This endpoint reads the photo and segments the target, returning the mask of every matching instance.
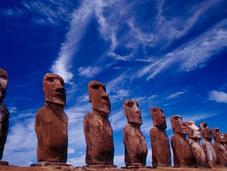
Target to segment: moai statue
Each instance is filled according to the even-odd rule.
[[[224,137],[224,142],[225,140],[224,145],[225,149],[227,150],[227,134],[225,132]]]
[[[203,148],[207,157],[208,165],[208,166],[212,168],[216,166],[217,160],[217,156],[212,144],[211,143],[212,137],[212,133],[211,129],[209,129],[207,124],[203,122],[201,124],[200,122],[200,127],[203,137]]]
[[[108,119],[109,114],[111,109],[111,107],[108,95],[107,95],[105,86],[101,83],[97,81],[90,81],[88,85],[89,101],[92,105],[92,112],[89,113],[85,116],[84,121],[84,131],[86,143],[87,144],[86,151],[86,161],[87,167],[93,167],[97,168],[108,167],[113,167],[114,149],[113,137],[113,133],[111,125]]]
[[[169,142],[168,137],[165,130],[166,130],[167,126],[166,125],[166,119],[163,113],[163,110],[159,108],[154,108],[152,109],[151,110],[151,114],[153,122],[153,127],[150,131],[151,144],[152,152],[152,161],[153,167],[169,167],[171,164],[171,155]]]
[[[199,128],[200,127],[197,127],[193,121],[188,121],[186,122],[185,122],[187,134],[188,134],[188,141],[191,147],[193,153],[197,163],[198,168],[199,167],[207,167],[207,160],[206,155],[201,145],[200,144],[201,136],[201,132]]]
[[[224,145],[225,143],[225,139],[224,134],[220,132],[218,128],[214,128],[213,130],[212,128],[212,133],[214,138],[214,142],[213,146],[215,150],[218,160],[218,165],[222,166],[227,167],[227,151]]]
[[[68,135],[68,119],[66,114],[64,111],[64,107],[66,103],[66,94],[64,86],[64,82],[63,78],[56,74],[48,73],[44,76],[43,83],[43,90],[45,97],[45,105],[38,111],[36,115],[35,126],[35,130],[38,141],[37,156],[39,163],[51,163],[49,164],[57,163],[55,164],[65,163],[67,160]]]
[[[128,123],[124,128],[124,135],[125,155],[125,163],[127,168],[136,168],[145,167],[146,163],[147,151],[147,147],[145,139],[140,129],[140,127],[142,124],[141,112],[140,112],[138,103],[134,100],[126,100],[124,103],[124,111],[127,118]]]
[[[4,161],[1,161],[3,156],[3,152],[5,144],[7,137],[9,121],[9,113],[6,106],[4,105],[3,100],[4,99],[7,86],[8,79],[8,75],[6,71],[4,69],[0,68],[0,165],[8,165],[8,162]]]
[[[171,139],[172,151],[173,151],[174,167],[196,167],[196,161],[190,146],[187,140],[186,139],[186,130],[185,125],[182,118],[180,116],[176,115],[172,116],[171,115],[170,122],[171,120],[171,125],[173,129],[173,135]]]

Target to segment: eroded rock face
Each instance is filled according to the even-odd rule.
[[[216,166],[217,160],[216,152],[215,151],[212,144],[211,143],[212,137],[212,133],[211,129],[209,129],[208,125],[206,123],[202,122],[201,124],[200,122],[200,127],[203,137],[203,148],[207,158],[208,166],[212,168]]]
[[[86,163],[88,167],[113,167],[114,150],[113,137],[113,133],[111,125],[108,119],[109,114],[111,109],[110,104],[109,98],[106,92],[105,86],[101,83],[97,81],[92,81],[88,83],[89,101],[92,105],[92,112],[89,113],[85,116],[84,121],[84,130],[85,138],[87,146],[86,151]]]
[[[6,71],[4,69],[0,68],[0,160],[1,160],[3,156],[3,152],[5,144],[7,137],[8,132],[9,118],[9,113],[7,107],[5,106],[3,102],[5,95],[5,94],[7,87],[8,79],[8,75]]]
[[[44,76],[43,85],[43,89],[45,97],[45,105],[38,111],[36,115],[35,126],[35,130],[38,141],[37,157],[39,162],[48,162],[65,163],[67,160],[68,135],[68,119],[66,114],[64,111],[66,96],[64,85],[64,81],[63,78],[56,74],[49,73]]]
[[[224,147],[225,142],[225,138],[224,134],[220,132],[218,128],[214,128],[213,130],[212,128],[212,133],[214,138],[214,142],[213,146],[217,156],[218,160],[218,165],[220,165],[226,167],[227,167],[227,152],[225,146]]]
[[[173,152],[174,162],[174,167],[196,167],[196,161],[190,146],[187,140],[186,139],[186,130],[185,125],[182,118],[180,116],[176,115],[172,116],[171,115],[170,122],[171,120],[171,125],[173,129],[173,135],[171,138],[171,143]]]
[[[138,103],[134,100],[126,100],[124,103],[124,110],[128,123],[124,128],[124,135],[125,155],[125,161],[126,167],[130,168],[134,168],[143,167],[146,165],[147,149],[147,147],[145,139],[140,129],[140,127],[142,124],[141,112],[140,112]]]
[[[154,127],[150,130],[151,145],[152,151],[152,163],[154,167],[169,167],[171,164],[171,156],[169,142],[168,137],[165,131],[167,127],[166,124],[166,119],[163,113],[163,110],[159,108],[155,108],[151,109],[151,114],[153,122]]]
[[[193,121],[188,121],[186,122],[185,123],[186,127],[186,131],[188,135],[188,141],[191,147],[193,153],[197,163],[198,168],[199,167],[207,167],[207,162],[206,155],[200,143],[201,137],[201,132],[199,128],[200,127],[197,127]]]

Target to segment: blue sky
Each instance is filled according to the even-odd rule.
[[[44,104],[42,89],[42,83],[43,75],[48,72],[54,72],[60,75],[65,79],[67,92],[67,105],[65,110],[69,118],[69,139],[68,162],[74,165],[84,165],[85,145],[83,131],[83,116],[92,109],[87,99],[87,83],[93,79],[101,81],[106,85],[112,106],[112,111],[109,118],[112,124],[114,132],[115,154],[115,162],[118,166],[123,165],[124,151],[122,136],[122,130],[126,122],[122,107],[124,99],[133,98],[139,101],[144,123],[141,128],[147,141],[148,148],[150,153],[149,130],[152,126],[149,108],[158,106],[164,109],[168,125],[167,132],[170,137],[172,133],[169,122],[169,117],[173,114],[179,114],[186,120],[194,120],[197,124],[204,120],[211,128],[219,127],[223,132],[227,132],[226,120],[227,102],[227,58],[227,9],[227,0],[193,0],[189,1],[175,0],[144,0],[140,1],[122,0],[45,0],[39,1],[15,0],[2,1],[0,4],[0,50],[1,66],[8,71],[9,79],[7,94],[5,101],[10,111],[10,127],[3,160],[8,160],[11,164],[26,165],[36,162],[36,138],[34,132],[34,120],[36,111]],[[151,156],[149,152],[147,159],[147,165],[151,165]]]

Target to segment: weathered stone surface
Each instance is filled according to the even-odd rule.
[[[43,89],[45,97],[45,105],[38,111],[36,115],[35,126],[35,130],[38,141],[37,157],[39,162],[44,162],[42,161],[50,162],[54,162],[65,163],[67,160],[68,135],[68,119],[66,114],[64,110],[66,95],[64,86],[64,82],[63,78],[58,75],[49,73],[44,76],[43,85]]]
[[[220,165],[226,167],[227,167],[227,153],[226,149],[224,145],[225,143],[225,139],[224,134],[220,132],[218,128],[214,128],[213,130],[212,128],[212,132],[214,139],[213,147],[214,147],[218,160],[218,165]]]
[[[92,105],[92,112],[89,113],[85,116],[84,121],[84,130],[85,138],[87,146],[86,151],[86,163],[88,167],[113,167],[114,149],[113,137],[113,133],[111,125],[108,119],[108,118],[110,111],[110,103],[109,98],[106,92],[105,86],[101,83],[97,81],[92,81],[88,83],[89,101]]]
[[[212,168],[216,166],[217,162],[217,158],[216,153],[214,149],[212,144],[211,143],[212,137],[212,133],[211,128],[210,130],[208,126],[205,122],[201,122],[203,123],[200,123],[200,127],[203,137],[203,148],[207,158],[208,166]]]
[[[124,135],[125,155],[125,163],[127,168],[135,168],[144,167],[146,164],[147,151],[147,147],[145,139],[140,129],[140,127],[142,124],[141,112],[140,112],[138,103],[134,100],[126,100],[124,103],[124,111],[127,118],[128,123],[124,128]]]
[[[184,122],[183,124],[183,120],[180,116],[176,115],[173,115],[175,116],[171,116],[170,121],[171,121],[171,125],[173,129],[173,136],[171,137],[171,141],[172,149],[173,153],[174,167],[196,167],[196,161],[190,146],[187,140],[186,139],[186,130]]]
[[[132,169],[128,169],[110,168],[99,169],[89,168],[72,168],[74,167],[68,168],[44,167],[26,167],[8,166],[9,167],[4,166],[0,166],[0,171],[130,171],[128,170],[137,171],[153,171],[151,170],[158,171],[201,171],[201,168],[169,168],[171,167],[159,168],[154,169],[152,168],[146,168]],[[227,169],[223,168],[214,168],[210,169],[206,168],[206,170],[215,171],[226,171]]]
[[[199,128],[200,127],[197,127],[193,121],[189,121],[185,122],[186,127],[186,131],[188,135],[188,141],[191,147],[193,153],[197,163],[198,168],[199,167],[206,167],[207,165],[207,161],[205,153],[200,143],[201,137],[201,132]]]
[[[153,126],[154,126],[150,131],[151,144],[152,152],[152,163],[154,167],[166,167],[170,166],[171,162],[171,156],[169,142],[168,137],[165,131],[167,127],[166,124],[166,119],[163,113],[163,110],[159,108],[155,108],[151,109],[151,114],[153,122]]]
[[[225,140],[224,141],[224,146],[227,151],[227,134],[225,132],[224,137]]]
[[[9,120],[9,113],[7,108],[3,102],[5,95],[5,94],[7,87],[8,79],[8,75],[6,71],[4,69],[0,68],[0,160],[2,159],[3,155],[4,148],[7,137],[8,132]],[[2,164],[8,163],[3,161],[2,160]]]

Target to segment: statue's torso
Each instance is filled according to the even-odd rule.
[[[36,132],[38,140],[38,161],[43,161],[66,162],[67,158],[68,136],[68,132],[67,130],[68,126],[68,122],[66,114],[63,112],[57,113],[53,110],[47,106],[43,106],[37,113],[36,118]]]
[[[150,131],[151,142],[152,148],[152,153],[153,165],[159,167],[157,166],[162,167],[162,166],[165,167],[170,166],[171,162],[171,158],[169,142],[168,137],[166,134],[166,132],[164,131],[159,130],[157,127],[153,127]]]
[[[134,127],[129,124],[127,124],[124,129],[124,135],[125,153],[125,159],[126,165],[137,164],[145,165],[146,164],[147,148],[146,142],[144,137],[140,129]]]
[[[219,164],[223,166],[227,166],[227,152],[223,144],[219,142],[214,142],[213,146],[217,156],[218,161],[218,165]]]
[[[7,137],[8,132],[9,120],[9,113],[6,106],[4,104],[0,104],[0,160],[2,159],[3,153],[4,148]]]
[[[205,153],[203,149],[199,143],[190,138],[189,137],[188,141],[191,147],[193,153],[197,162],[198,166],[200,166],[205,167],[207,164],[206,157]]]
[[[181,167],[187,167],[191,166],[192,167],[196,165],[196,162],[190,146],[189,144],[184,138],[177,134],[174,134],[171,139],[172,147],[173,147],[174,159],[178,161],[174,161],[174,163],[176,162],[180,162],[176,164],[180,166]]]
[[[108,120],[98,116],[91,113],[89,113],[85,116],[84,123],[84,131],[87,145],[86,162],[88,164],[113,164],[114,147],[113,140],[113,133],[110,122]]]
[[[203,143],[203,148],[206,154],[208,162],[213,161],[211,162],[215,165],[217,161],[217,158],[216,153],[211,143],[212,142],[206,141],[204,138]]]

